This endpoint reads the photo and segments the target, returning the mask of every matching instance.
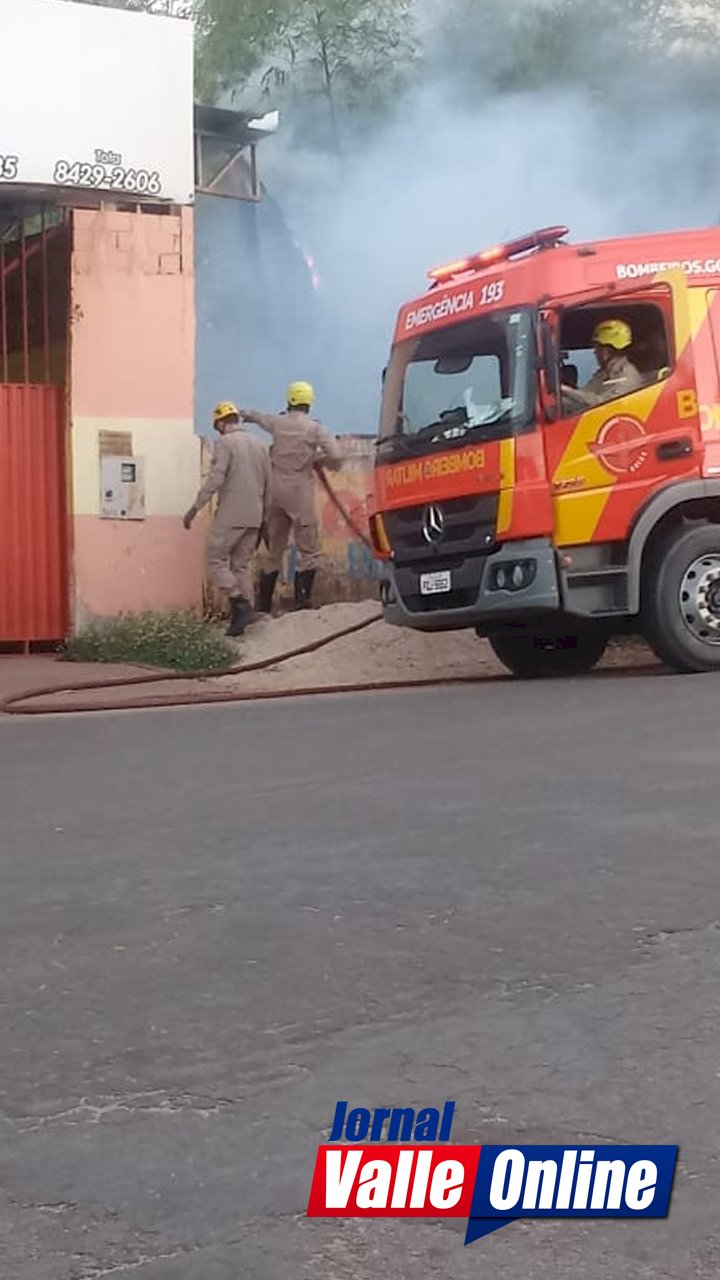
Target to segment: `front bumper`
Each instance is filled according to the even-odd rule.
[[[454,630],[472,627],[487,634],[510,622],[558,612],[561,608],[559,581],[555,549],[548,538],[509,542],[490,554],[448,559],[447,566],[437,557],[433,561],[399,565],[390,561],[383,564],[380,580],[380,593],[385,621],[391,624],[425,631]],[[519,589],[499,588],[496,583],[497,570],[521,562],[533,564],[534,572],[529,584]],[[420,592],[420,575],[425,572],[442,570],[447,567],[452,574],[452,591],[446,594],[423,596]]]

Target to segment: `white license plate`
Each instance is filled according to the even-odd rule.
[[[451,575],[450,571],[439,571],[439,572],[420,574],[420,589],[421,595],[429,595],[449,592],[451,589]]]

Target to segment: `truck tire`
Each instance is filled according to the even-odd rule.
[[[643,629],[646,640],[661,661],[682,674],[720,670],[720,525],[707,524],[673,531],[651,549],[647,567],[643,574],[641,602]]]
[[[496,656],[513,675],[524,679],[569,676],[586,673],[602,658],[609,637],[603,630],[584,630],[576,633],[562,635],[524,634],[500,633],[487,637]]]

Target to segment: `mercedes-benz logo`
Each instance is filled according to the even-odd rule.
[[[422,529],[423,536],[428,544],[435,544],[443,539],[445,528],[445,518],[441,507],[434,505],[426,507],[423,514]]]

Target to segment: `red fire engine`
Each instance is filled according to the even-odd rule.
[[[381,595],[386,621],[427,631],[474,627],[511,671],[520,676],[577,673],[596,664],[612,634],[641,632],[664,662],[683,672],[720,669],[720,228],[573,245],[564,227],[546,229],[432,271],[428,292],[401,308],[385,378],[370,524],[375,553],[381,561]]]

